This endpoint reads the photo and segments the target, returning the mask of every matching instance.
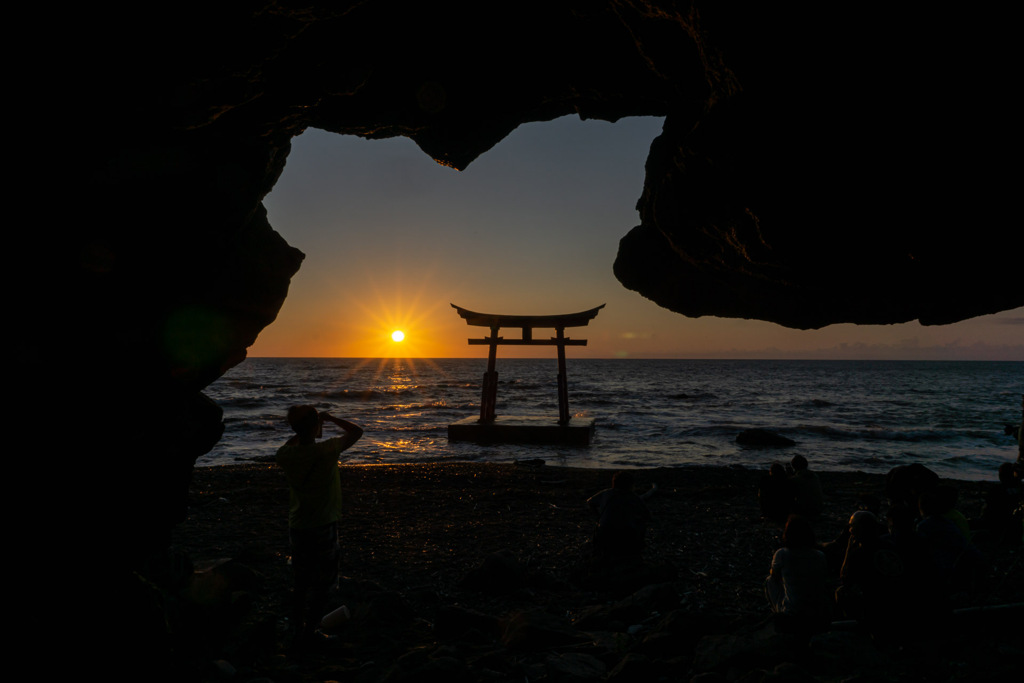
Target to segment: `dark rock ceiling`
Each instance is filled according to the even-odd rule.
[[[261,202],[285,167],[291,137],[310,127],[370,137],[408,136],[437,161],[462,169],[521,123],[566,115],[613,120],[630,115],[665,115],[664,133],[652,144],[636,227],[626,225],[614,271],[622,284],[683,315],[758,318],[801,329],[841,322],[940,324],[1024,305],[1014,273],[1022,241],[1015,210],[1016,175],[1003,160],[1015,158],[1020,143],[1009,102],[1018,42],[992,17],[873,14],[844,8],[728,10],[713,2],[571,2],[525,2],[485,11],[459,3],[361,2],[268,2],[241,9],[212,9],[206,4],[132,16],[88,17],[90,30],[75,36],[74,73],[62,88],[73,125],[69,149],[88,169],[76,178],[81,201],[103,220],[78,220],[65,243],[77,269],[65,272],[98,351],[136,376],[142,367],[172,378],[175,385],[197,390],[241,358],[261,328],[272,321],[302,256],[283,242],[266,221]]]
[[[805,329],[839,322],[940,324],[1024,305],[1019,269],[1022,240],[1018,207],[1020,135],[1015,105],[1020,42],[1007,18],[963,7],[954,14],[828,3],[800,10],[764,3],[750,4],[579,0],[485,4],[437,2],[309,2],[181,3],[120,9],[93,5],[22,25],[33,35],[15,68],[16,148],[31,134],[47,140],[20,159],[22,200],[34,203],[38,224],[19,224],[11,250],[22,274],[13,314],[26,331],[17,346],[27,373],[71,352],[88,361],[75,367],[75,380],[95,399],[77,420],[86,433],[95,434],[110,424],[111,403],[124,413],[116,423],[132,438],[147,438],[152,399],[175,428],[173,442],[143,456],[119,442],[110,451],[135,469],[143,460],[166,489],[136,496],[140,520],[166,515],[195,455],[219,438],[219,413],[197,393],[242,357],[261,329],[273,321],[303,257],[269,226],[261,202],[284,169],[292,137],[309,127],[369,137],[408,136],[437,161],[462,169],[521,123],[567,115],[612,120],[631,115],[665,116],[664,133],[652,143],[636,227],[625,225],[614,272],[625,286],[680,314],[757,318]]]

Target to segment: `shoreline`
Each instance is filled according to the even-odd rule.
[[[539,610],[577,620],[595,605],[623,597],[573,583],[582,552],[594,529],[585,499],[610,485],[613,469],[543,465],[459,462],[420,464],[341,465],[345,517],[341,524],[342,572],[351,591],[344,599],[364,626],[373,619],[375,594],[400,595],[406,607],[436,625],[438,606],[448,604],[505,619],[524,610]],[[761,520],[755,488],[762,471],[704,465],[668,468],[634,469],[638,494],[657,484],[657,492],[646,501],[653,517],[644,557],[650,567],[671,568],[671,578],[660,581],[674,589],[673,611],[707,616],[729,633],[771,617],[761,588],[774,551],[781,545],[781,528]],[[189,555],[199,570],[222,565],[227,557],[248,566],[262,578],[251,596],[257,615],[281,625],[290,586],[287,531],[287,488],[283,474],[272,462],[196,468],[188,492],[189,515],[174,532],[173,545]],[[863,495],[884,499],[884,474],[820,471],[826,507],[813,526],[820,542],[836,538]],[[492,558],[504,554],[531,576],[545,578],[507,592],[468,590],[465,580]],[[1024,602],[1024,584],[1018,554],[1001,556],[995,571],[1010,572],[984,604]],[[979,516],[987,483],[948,480],[960,489],[959,509],[969,518]],[[367,655],[393,663],[401,653]],[[389,630],[386,638],[413,648]],[[354,630],[348,635],[366,647],[363,637]],[[283,652],[280,637],[269,649]]]
[[[541,463],[552,470],[573,470],[606,472],[609,479],[616,470],[629,470],[635,473],[650,471],[669,472],[675,470],[697,473],[704,471],[714,472],[718,470],[753,473],[757,476],[766,472],[773,461],[788,464],[790,457],[782,457],[772,460],[766,460],[761,468],[741,463],[731,465],[688,462],[670,466],[662,465],[625,465],[614,467],[602,464],[592,466],[555,464],[542,458],[525,458],[521,460],[497,461],[446,459],[425,459],[402,462],[368,462],[364,463],[340,462],[341,468],[425,466],[429,467],[493,465],[505,467],[529,467],[536,463]],[[240,457],[224,462],[196,462],[193,471],[222,468],[240,468],[274,466],[275,462],[272,454],[248,457]],[[963,485],[968,487],[992,485],[998,482],[998,473],[994,468],[991,473],[984,476],[969,473],[962,477],[947,476],[940,473],[942,479],[958,486]],[[878,477],[884,480],[888,471],[868,471],[857,469],[814,469],[816,473],[870,477]],[[1013,457],[1008,457],[1006,462],[1014,462]],[[908,458],[907,464],[918,462]]]

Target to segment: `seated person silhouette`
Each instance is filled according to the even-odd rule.
[[[758,487],[758,497],[760,509],[763,517],[767,520],[780,525],[784,525],[790,513],[793,502],[793,490],[785,469],[782,464],[777,462],[772,464],[767,475],[761,477]]]
[[[613,476],[612,488],[601,491],[588,499],[588,505],[598,516],[598,525],[593,542],[595,559],[615,562],[628,561],[641,561],[646,527],[651,518],[650,512],[640,496],[633,492],[634,478],[630,472],[620,471]]]
[[[972,521],[972,528],[983,530],[995,541],[1018,545],[1022,539],[1022,518],[1024,518],[1024,492],[1019,474],[1013,463],[1006,462],[1001,464],[998,470],[998,483],[990,487],[986,495],[984,505],[980,519]]]
[[[794,496],[792,512],[801,516],[812,518],[817,517],[821,512],[823,505],[823,495],[820,482],[816,474],[809,469],[808,462],[804,456],[797,455],[792,458],[791,463],[793,471],[790,481]]]
[[[980,552],[969,539],[969,531],[965,534],[958,517],[950,514],[955,497],[946,491],[949,487],[940,486],[920,496],[919,507],[921,518],[916,527],[917,534],[923,539],[930,555],[930,562],[945,593],[952,594],[971,590],[986,570],[986,563]]]
[[[889,471],[886,476],[885,493],[890,505],[903,504],[916,510],[920,496],[924,493],[933,490],[939,483],[939,478],[937,474],[919,463],[911,463],[913,464],[896,466]]]
[[[818,547],[824,552],[828,565],[830,578],[837,578],[844,562],[851,537],[850,525],[848,523],[834,540],[822,544]],[[867,511],[878,517],[880,509],[880,502],[876,497],[869,495],[861,495],[856,502],[857,507],[855,512],[862,511]]]
[[[849,519],[850,538],[840,573],[841,586],[836,591],[837,606],[844,615],[875,627],[883,625],[890,611],[895,610],[900,601],[898,593],[905,576],[905,568],[903,560],[889,536],[887,527],[870,511],[857,511]]]
[[[777,624],[785,630],[808,633],[822,630],[829,622],[829,604],[826,591],[826,561],[823,553],[816,548],[813,530],[807,520],[792,514],[788,519],[783,534],[783,547],[774,552],[769,575],[765,581],[765,593],[772,610],[778,617]]]

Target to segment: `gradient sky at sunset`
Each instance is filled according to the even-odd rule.
[[[438,165],[406,138],[371,141],[310,130],[295,140],[283,176],[265,202],[272,226],[307,256],[277,321],[262,332],[250,356],[375,357],[485,357],[487,348],[467,345],[467,338],[483,336],[484,328],[469,328],[448,303],[483,312],[523,314],[567,313],[607,304],[590,326],[567,331],[568,336],[589,339],[589,346],[569,349],[571,357],[967,359],[1024,360],[1024,308],[941,327],[924,327],[916,323],[885,326],[833,325],[817,331],[799,331],[760,321],[684,317],[661,308],[619,284],[611,271],[619,239],[640,221],[634,205],[642,190],[644,163],[650,142],[660,131],[661,118],[629,118],[614,124],[566,117],[553,122],[525,124],[461,172]],[[554,356],[553,348],[503,347],[498,356]],[[405,331],[405,341],[395,343],[390,336],[397,329]]]

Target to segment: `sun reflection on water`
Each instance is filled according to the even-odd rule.
[[[397,456],[414,456],[435,453],[442,442],[447,443],[446,432],[439,438],[436,433],[422,434],[421,426],[426,411],[432,408],[443,408],[448,405],[444,399],[428,395],[416,400],[426,389],[425,385],[435,385],[439,376],[445,384],[451,379],[437,362],[429,359],[397,358],[380,358],[376,359],[360,359],[338,375],[332,384],[335,388],[333,393],[345,396],[346,388],[357,376],[362,386],[357,391],[360,401],[376,405],[371,418],[361,425],[366,431],[360,446],[363,464]],[[424,381],[422,374],[428,374],[431,379]]]

